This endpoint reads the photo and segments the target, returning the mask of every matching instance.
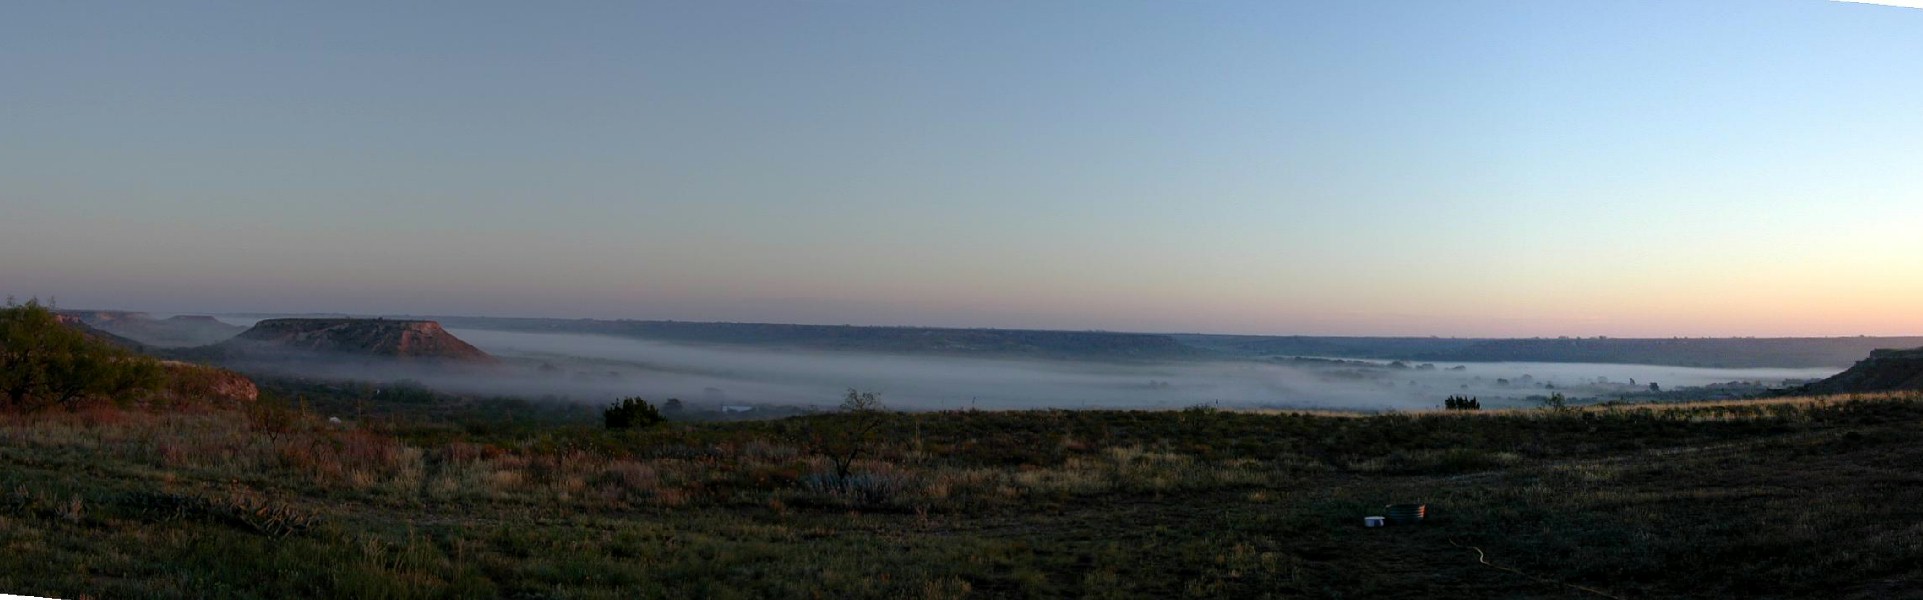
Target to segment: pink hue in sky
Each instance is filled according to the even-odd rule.
[[[55,296],[66,306],[184,312],[448,314],[1342,335],[1539,336],[1923,335],[1923,110],[1923,12],[1800,1],[1169,3],[617,3],[555,7],[476,0],[456,11],[404,4],[20,3],[0,28],[0,294]]]

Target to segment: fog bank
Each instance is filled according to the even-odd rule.
[[[1780,385],[1781,381],[1827,377],[1834,369],[1711,369],[1638,365],[1550,363],[1465,363],[1393,367],[1381,361],[1237,361],[1158,363],[1117,363],[1007,360],[959,357],[882,355],[683,345],[608,336],[451,329],[452,334],[515,365],[515,374],[422,379],[429,384],[468,392],[531,395],[566,395],[590,402],[629,395],[712,404],[771,404],[832,406],[848,387],[878,392],[890,406],[903,409],[1172,408],[1202,406],[1370,410],[1431,408],[1453,393],[1479,396],[1488,407],[1533,405],[1528,397],[1562,391],[1576,398],[1639,391],[1653,381],[1668,389],[1735,381]]]

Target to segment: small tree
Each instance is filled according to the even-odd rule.
[[[859,392],[851,387],[847,392],[839,408],[842,412],[860,415],[868,415],[882,412],[886,409],[876,394],[871,392]]]
[[[1543,408],[1553,410],[1560,411],[1569,409],[1566,397],[1561,392],[1556,392],[1545,398],[1540,399]]]
[[[875,393],[858,391],[850,387],[839,407],[840,413],[825,432],[817,431],[814,437],[817,451],[826,456],[834,465],[836,481],[845,484],[851,474],[852,464],[862,453],[872,453],[872,446],[878,442],[878,431],[887,419],[886,409]]]
[[[656,408],[640,397],[630,397],[618,400],[604,410],[604,424],[607,429],[630,429],[651,427],[666,421]]]
[[[683,402],[677,398],[670,398],[664,403],[663,410],[670,412],[676,412],[681,411],[684,407]]]
[[[97,396],[126,401],[126,394],[156,389],[162,381],[162,370],[156,361],[91,337],[84,332],[66,324],[49,308],[32,299],[22,306],[9,302],[0,312],[0,390],[9,406],[15,408],[32,408],[51,404],[70,405],[83,398]]]

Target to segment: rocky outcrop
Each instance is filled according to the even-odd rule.
[[[435,321],[337,318],[288,318],[262,321],[233,339],[218,345],[229,357],[253,358],[268,354],[295,353],[349,357],[383,357],[403,360],[450,363],[494,363],[497,359],[447,332]]]
[[[222,404],[250,403],[258,399],[259,391],[255,383],[245,376],[229,370],[203,365],[167,360],[160,363],[164,370],[166,383],[159,399],[180,403],[201,404],[205,403]]]
[[[1923,390],[1923,348],[1903,350],[1875,350],[1869,356],[1842,373],[1806,387],[1807,392],[1826,394],[1918,390]]]

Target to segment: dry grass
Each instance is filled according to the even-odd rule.
[[[1227,411],[951,413],[894,416],[845,481],[803,435],[833,416],[755,423],[684,425],[628,434],[566,427],[493,435],[417,434],[404,423],[338,424],[265,404],[250,409],[168,413],[93,407],[82,411],[0,415],[0,590],[66,595],[205,596],[222,589],[237,597],[755,596],[916,597],[1530,596],[1559,595],[1568,589],[1489,571],[1448,542],[1474,543],[1503,564],[1539,576],[1642,597],[1828,593],[1876,598],[1913,579],[1923,561],[1923,530],[1899,525],[1903,508],[1922,501],[1923,477],[1890,466],[1923,460],[1912,441],[1923,429],[1923,395],[1900,394],[1540,410],[1330,416]],[[1433,527],[1385,532],[1354,528],[1355,517],[1410,499],[1438,507]]]

